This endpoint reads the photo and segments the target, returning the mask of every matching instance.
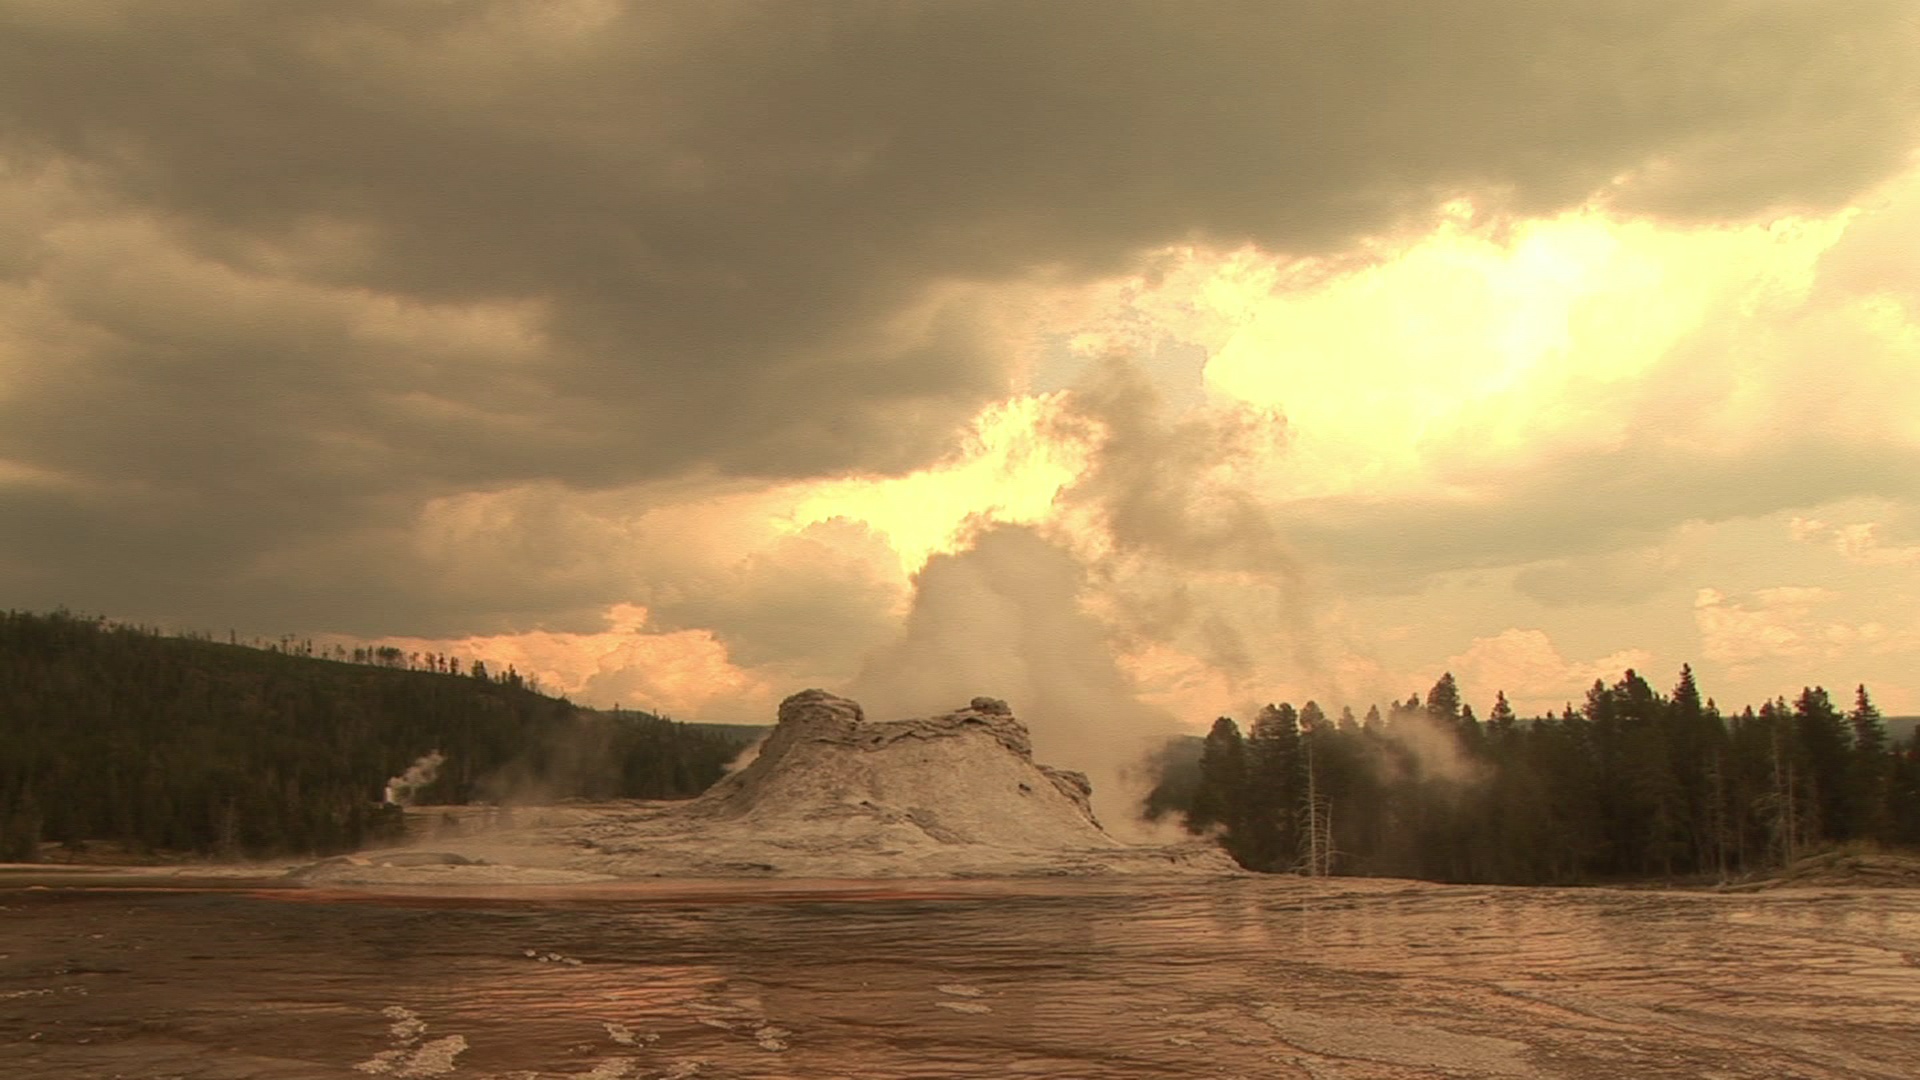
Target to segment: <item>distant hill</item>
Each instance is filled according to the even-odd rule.
[[[1895,743],[1907,742],[1913,740],[1917,730],[1920,730],[1920,716],[1885,717],[1885,723],[1887,727],[1890,739]]]
[[[752,725],[694,722],[687,722],[682,725],[692,731],[712,734],[736,742],[743,746],[763,737],[772,730],[772,725]]]
[[[380,806],[388,782],[436,751],[445,759],[434,777],[420,776],[412,802],[445,803],[523,798],[689,797],[711,785],[745,740],[737,734],[679,724],[645,713],[600,714],[531,690],[515,675],[458,674],[318,658],[120,626],[93,618],[12,612],[0,615],[0,860],[33,858],[49,842],[77,848],[100,841],[131,851],[259,856],[349,849],[397,824],[398,812]]]

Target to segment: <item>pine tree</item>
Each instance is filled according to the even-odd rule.
[[[1292,870],[1299,845],[1297,806],[1302,792],[1299,717],[1290,703],[1263,707],[1253,723],[1247,742],[1248,776],[1248,854],[1254,866],[1270,870]]]
[[[1817,817],[1813,825],[1813,835],[1829,840],[1844,841],[1854,837],[1854,805],[1847,790],[1851,752],[1851,733],[1844,718],[1832,704],[1825,690],[1818,686],[1804,689],[1794,705],[1795,729],[1807,767],[1807,779]]]
[[[1893,754],[1889,773],[1887,799],[1887,834],[1896,844],[1920,846],[1920,731],[1916,731],[1908,741]]]
[[[1460,717],[1461,699],[1456,682],[1451,672],[1445,672],[1436,682],[1427,695],[1425,709],[1429,716],[1451,728]]]
[[[1485,729],[1475,714],[1471,704],[1462,703],[1456,725],[1456,735],[1461,748],[1470,759],[1481,759],[1485,753]]]
[[[1246,747],[1239,728],[1231,718],[1222,716],[1216,719],[1204,742],[1199,764],[1199,777],[1192,806],[1187,816],[1188,829],[1198,832],[1217,827],[1223,829],[1230,852],[1238,846],[1245,832],[1246,772]]]
[[[1515,714],[1503,691],[1497,691],[1495,703],[1490,710],[1486,726],[1490,734],[1497,740],[1505,740],[1513,737],[1517,721]]]
[[[1767,740],[1770,783],[1762,799],[1772,855],[1779,865],[1786,865],[1798,858],[1809,842],[1808,808],[1805,804],[1807,787],[1799,742],[1795,736],[1794,717],[1782,697],[1761,706],[1756,719]]]
[[[1888,736],[1882,716],[1871,700],[1864,684],[1857,686],[1855,703],[1847,718],[1852,737],[1848,790],[1852,803],[1851,814],[1857,835],[1881,842],[1891,842],[1890,819],[1887,797],[1894,761],[1888,750]]]
[[[1726,818],[1722,804],[1725,782],[1724,746],[1725,729],[1716,713],[1703,704],[1690,665],[1684,664],[1667,706],[1664,726],[1671,773],[1677,790],[1675,795],[1686,859],[1695,873],[1711,869],[1725,875]]]
[[[1309,876],[1327,876],[1331,874],[1335,854],[1333,826],[1333,789],[1326,781],[1336,734],[1318,703],[1310,700],[1301,710],[1299,721],[1300,730],[1302,789],[1297,810],[1301,864]]]

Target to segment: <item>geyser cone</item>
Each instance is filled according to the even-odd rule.
[[[694,805],[700,816],[756,819],[772,825],[841,820],[913,825],[938,842],[1021,849],[1100,848],[1120,845],[1102,830],[1088,806],[1088,782],[1080,775],[1034,763],[1028,733],[1004,702],[979,696],[964,708],[937,716],[881,722],[867,721],[857,703],[820,690],[807,690],[789,697],[780,707],[778,724],[751,765],[721,781]]]

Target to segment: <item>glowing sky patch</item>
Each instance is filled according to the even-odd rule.
[[[1302,291],[1268,294],[1262,302],[1238,294],[1222,307],[1239,322],[1206,365],[1207,386],[1219,393],[1285,411],[1298,435],[1283,473],[1299,494],[1392,490],[1436,481],[1436,463],[1497,461],[1614,441],[1623,422],[1612,388],[1644,379],[1689,335],[1711,320],[1741,313],[1768,294],[1800,294],[1810,282],[1812,261],[1837,237],[1844,221],[1698,230],[1664,229],[1587,210],[1548,220],[1476,227],[1463,207],[1430,233],[1368,266]]]
[[[1054,517],[1058,497],[1085,469],[1085,448],[1055,430],[1058,396],[1019,397],[990,406],[976,417],[960,452],[952,460],[898,478],[837,480],[812,487],[779,524],[791,530],[837,517],[867,524],[890,542],[906,574],[916,573],[931,555],[952,550],[964,539],[969,522],[991,521],[1014,524],[1036,524]]]

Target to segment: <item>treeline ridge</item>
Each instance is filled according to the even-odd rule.
[[[49,843],[76,850],[102,842],[135,854],[164,852],[243,857],[349,850],[396,830],[398,809],[381,804],[387,782],[436,750],[445,759],[435,778],[412,792],[412,801],[431,804],[535,798],[676,798],[694,796],[716,780],[739,748],[738,741],[643,712],[596,713],[534,691],[515,672],[489,676],[484,667],[408,670],[377,654],[360,664],[162,633],[70,614],[0,613],[0,860],[32,860]]]

